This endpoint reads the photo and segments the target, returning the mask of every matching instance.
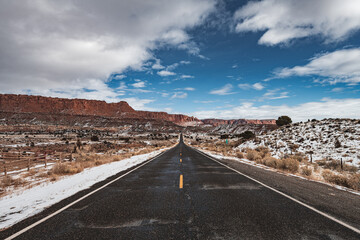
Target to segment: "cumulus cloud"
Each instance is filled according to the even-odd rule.
[[[146,104],[148,104],[153,102],[156,100],[150,99],[140,99],[135,97],[131,97],[129,98],[123,98],[119,100],[124,101],[126,101],[130,106],[136,110],[144,110],[151,111],[155,109],[146,106]]]
[[[352,85],[360,83],[360,48],[353,48],[351,49],[344,49],[316,56],[311,59],[309,63],[303,66],[297,66],[290,68],[284,68],[276,71],[275,76],[280,78],[284,78],[294,76],[305,76],[314,75],[319,76],[325,78],[316,80],[322,83],[326,83],[335,84],[340,82],[345,83]]]
[[[274,106],[266,105],[256,106],[252,103],[244,103],[241,105],[233,108],[213,111],[200,111],[192,113],[195,116],[201,119],[208,118],[218,118],[218,116],[227,119],[239,118],[260,119],[276,119],[282,115],[288,115],[295,121],[304,121],[308,119],[339,118],[360,118],[360,111],[354,111],[354,109],[360,109],[360,98],[346,99],[327,99],[329,98],[316,102],[308,102],[293,106],[283,105]]]
[[[177,73],[166,70],[161,70],[163,71],[159,71],[157,74],[163,77],[177,75],[175,74]]]
[[[246,84],[238,84],[238,87],[244,90],[254,89],[257,90],[261,90],[265,88],[265,86],[264,85],[260,83],[256,83],[251,85],[252,84],[248,84],[244,83]]]
[[[120,74],[127,69],[142,69],[143,64],[154,57],[152,51],[164,46],[185,49],[184,45],[190,45],[194,44],[186,31],[202,23],[209,13],[214,10],[215,2],[211,0],[196,1],[192,0],[177,1],[173,0],[149,1],[134,0],[116,1],[98,1],[94,0],[84,1],[65,0],[60,2],[44,0],[34,1],[26,0],[21,2],[15,1],[0,1],[0,88],[2,93],[23,93],[70,97],[92,97],[109,101],[114,101],[118,99],[118,92],[107,86],[107,79],[114,73]],[[161,69],[160,62],[154,69]],[[189,52],[194,50],[188,47]]]
[[[134,84],[130,84],[134,87],[137,88],[142,88],[146,86],[146,85],[145,81],[142,81],[138,79],[136,79]]]
[[[159,70],[166,68],[162,65],[161,66],[161,62],[160,59],[156,59],[154,64],[152,65],[152,69]]]
[[[188,94],[183,92],[178,92],[174,93],[171,97],[171,99],[176,99],[174,98],[182,99],[187,98]]]
[[[345,39],[350,34],[360,28],[360,5],[358,0],[288,0],[264,0],[260,1],[252,1],[248,3],[235,12],[234,19],[238,22],[235,28],[236,32],[245,32],[249,31],[256,32],[261,31],[265,32],[259,40],[259,44],[274,45],[282,43],[286,43],[294,39],[312,36],[320,36],[324,38],[326,42],[337,41]]]
[[[231,84],[227,84],[222,87],[223,88],[217,89],[210,91],[210,94],[219,95],[227,95],[234,94],[234,92],[231,92],[233,88],[233,85]]]

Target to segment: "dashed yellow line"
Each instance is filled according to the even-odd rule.
[[[180,156],[182,156],[182,153],[180,153]]]
[[[183,187],[183,175],[180,175],[179,188],[182,189]]]
[[[182,163],[182,159],[180,157],[180,163]]]

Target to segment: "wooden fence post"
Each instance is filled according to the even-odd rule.
[[[30,171],[30,158],[28,158],[28,171]]]
[[[341,168],[343,171],[343,161],[341,157]]]
[[[6,162],[4,159],[3,163],[4,167],[3,165],[4,175],[7,176],[7,170],[6,166]]]

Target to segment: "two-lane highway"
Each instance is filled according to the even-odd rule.
[[[150,162],[56,215],[20,235],[17,239],[359,239],[360,235],[352,230],[286,197],[260,184],[225,167],[185,145],[181,140],[178,145]]]

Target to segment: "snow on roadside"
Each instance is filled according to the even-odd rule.
[[[55,182],[47,182],[37,186],[21,191],[15,191],[11,194],[7,195],[0,199],[0,229],[7,228],[22,220],[34,215],[42,211],[46,208],[66,198],[71,196],[80,191],[90,187],[96,183],[104,180],[109,177],[127,169],[137,165],[170,148],[165,148],[150,153],[134,156],[130,158],[106,164],[96,167],[86,169],[82,172],[71,176],[66,176]]]

